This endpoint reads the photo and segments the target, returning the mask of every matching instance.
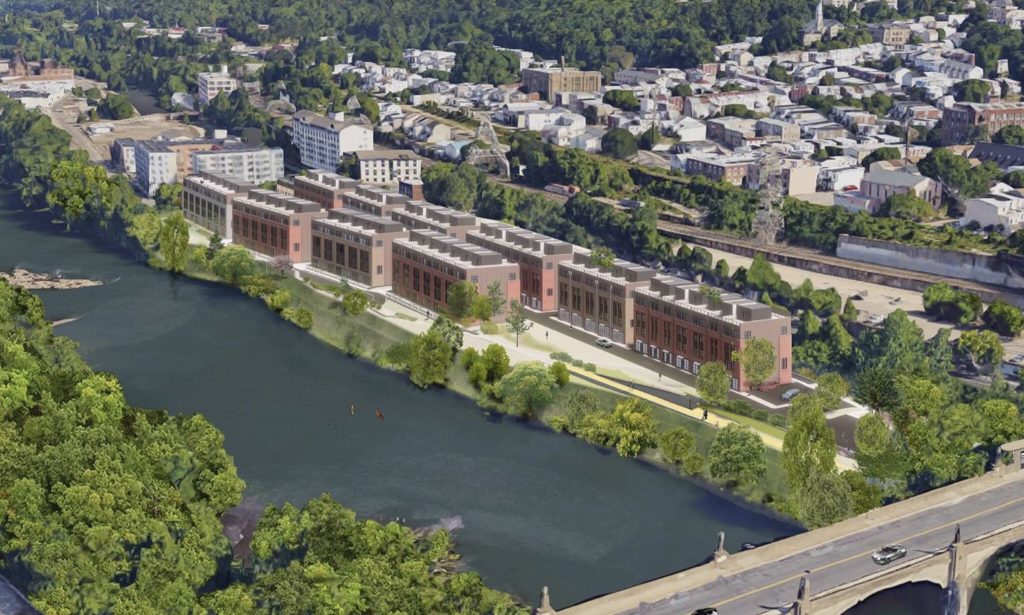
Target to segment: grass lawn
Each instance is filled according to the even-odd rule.
[[[409,340],[413,335],[381,317],[368,312],[357,316],[347,315],[334,298],[321,295],[307,285],[289,276],[281,281],[281,287],[287,289],[291,294],[293,306],[308,309],[313,315],[313,327],[311,331],[315,336],[331,345],[347,351],[358,343],[359,354],[366,357],[372,357],[379,352],[383,352],[395,344]]]

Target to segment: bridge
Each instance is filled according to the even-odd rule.
[[[537,615],[688,615],[701,607],[715,607],[723,615],[840,615],[874,594],[906,583],[930,582],[944,589],[943,615],[966,615],[975,588],[996,552],[1024,538],[1024,440],[1002,445],[1012,462],[977,478],[956,483],[822,528],[743,552],[728,554],[721,534],[712,562],[556,611],[551,606],[546,587]],[[883,567],[872,562],[871,553],[886,544],[901,544],[907,548],[907,556]]]

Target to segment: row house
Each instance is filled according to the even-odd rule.
[[[353,189],[345,190],[341,195],[341,203],[344,208],[359,210],[381,217],[392,217],[393,212],[404,208],[409,200],[408,196],[396,191],[378,186],[363,184],[359,184]]]
[[[342,195],[346,192],[355,191],[360,183],[356,180],[333,173],[313,170],[304,175],[296,175],[293,179],[293,188],[295,196],[309,200],[319,204],[322,208],[330,210],[341,208],[343,204]]]
[[[556,312],[558,307],[556,293],[558,263],[571,259],[574,249],[572,244],[501,222],[493,221],[483,221],[478,230],[469,232],[466,237],[467,241],[501,254],[505,259],[518,264],[520,269],[520,304],[540,312]]]
[[[755,339],[766,339],[773,345],[776,363],[774,373],[761,387],[767,388],[790,383],[792,379],[790,318],[774,313],[770,307],[734,293],[710,292],[708,287],[670,276],[656,276],[649,285],[633,290],[635,338],[632,345],[636,351],[686,372],[697,374],[704,363],[721,361],[731,374],[731,388],[738,391],[749,391],[751,387],[735,354]]]
[[[220,176],[207,173],[200,174],[186,177],[182,184],[182,211],[186,219],[220,236],[229,241],[233,239],[232,225],[234,200],[247,194],[258,187],[239,178]]]
[[[311,232],[312,220],[327,217],[327,212],[314,202],[293,196],[256,188],[233,200],[232,230],[234,242],[256,252],[272,257],[286,257],[293,263],[308,262],[310,258]]]
[[[464,241],[468,233],[479,228],[479,223],[474,215],[423,201],[406,201],[403,208],[391,210],[391,217],[411,230],[428,230]]]
[[[610,268],[591,263],[589,251],[576,251],[571,259],[558,263],[558,318],[572,326],[609,339],[616,343],[632,346],[634,341],[634,291],[649,285],[656,272],[652,269],[617,258]]]
[[[411,230],[408,237],[395,239],[392,244],[393,257],[392,266],[392,287],[395,294],[424,307],[437,311],[447,310],[450,286],[467,281],[474,285],[479,293],[486,295],[490,286],[496,282],[503,292],[505,301],[514,300],[520,296],[519,265],[506,260],[496,252],[432,230]],[[500,321],[504,317],[500,313],[496,318]]]
[[[354,281],[370,288],[391,286],[392,280],[392,244],[395,239],[408,237],[408,231],[400,223],[391,219],[358,211],[335,209],[329,212],[327,217],[313,220],[311,227],[312,248],[311,253],[313,267]]]

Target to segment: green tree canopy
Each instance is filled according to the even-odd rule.
[[[765,475],[767,468],[765,459],[766,449],[760,437],[748,427],[735,424],[729,424],[717,433],[709,451],[707,462],[707,468],[711,477],[734,484],[748,484],[757,482]]]
[[[749,385],[756,388],[767,382],[777,371],[777,359],[774,346],[770,341],[764,338],[755,338],[745,343],[742,349],[735,353],[734,359],[738,361]]]
[[[804,393],[794,398],[789,413],[789,427],[784,438],[782,457],[782,465],[786,475],[790,493],[797,494],[806,489],[808,478],[813,474],[824,474],[835,473],[835,434],[826,422],[823,399],[817,394]]]
[[[636,138],[627,130],[623,128],[615,128],[605,133],[601,140],[602,153],[614,158],[621,160],[629,159],[635,156],[638,150],[638,146]]]
[[[712,362],[701,365],[698,375],[696,386],[698,393],[710,403],[714,405],[721,405],[726,399],[730,386],[731,377],[725,365],[720,362]]]
[[[550,403],[553,399],[558,385],[550,372],[541,362],[520,362],[495,385],[494,393],[502,402],[501,409],[507,413],[526,418],[530,417]]]
[[[985,326],[1003,336],[1016,337],[1024,330],[1024,315],[1019,308],[1001,299],[997,299],[988,307],[982,315],[982,320]]]

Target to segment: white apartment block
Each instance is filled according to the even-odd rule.
[[[328,118],[303,109],[294,115],[292,131],[292,142],[299,151],[302,164],[308,167],[334,172],[337,168],[340,160],[344,155],[360,151],[369,151],[373,149],[373,130],[368,124],[360,120],[346,120],[344,113],[336,113]]]
[[[978,224],[981,229],[989,227],[997,228],[1007,235],[1019,229],[1024,223],[1024,195],[1019,191],[1005,184],[1000,183],[995,185],[989,195],[970,199],[965,202],[965,214],[960,220],[961,226],[965,226],[973,222]]]
[[[177,180],[178,162],[178,154],[163,144],[151,141],[141,141],[136,143],[135,152],[136,180],[143,193],[151,197],[155,196],[159,186],[165,183],[173,183]]]
[[[360,181],[364,183],[386,184],[402,181],[419,181],[421,177],[422,159],[410,150],[385,150],[383,151],[357,151],[356,155],[359,163]]]
[[[207,151],[192,152],[192,169],[194,174],[204,172],[214,175],[235,177],[254,184],[259,184],[270,181],[276,181],[284,177],[284,156],[282,148],[268,148],[242,147]]]
[[[201,105],[208,105],[218,94],[223,93],[229,94],[238,89],[238,81],[229,75],[227,69],[227,65],[222,65],[221,70],[217,72],[198,73],[197,78],[199,90],[198,95],[198,100]]]

